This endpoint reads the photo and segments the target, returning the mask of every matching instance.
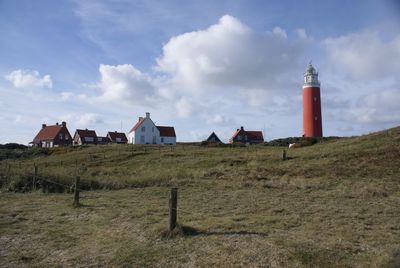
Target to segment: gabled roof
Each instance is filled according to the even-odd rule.
[[[212,132],[208,138],[207,137],[206,141],[221,142],[221,141],[217,135],[214,133],[216,132]],[[211,139],[215,138],[214,139],[214,140]]]
[[[233,134],[231,138],[229,139],[232,140],[235,138],[236,138],[236,136],[240,133],[240,129],[237,129]]]
[[[157,126],[157,127],[160,132],[160,136],[167,137],[176,137],[176,136],[175,132],[174,127],[166,126]]]
[[[140,116],[138,121],[129,132],[130,133],[136,131],[145,120],[145,118],[141,117]]]
[[[116,132],[108,132],[107,136],[112,140],[110,141],[116,141],[118,137],[119,138],[121,139],[121,142],[127,142],[128,140],[125,134],[125,133],[118,132],[114,131]]]
[[[234,133],[230,139],[230,141],[232,141],[238,136],[240,132],[244,132],[245,136],[246,134],[248,138],[248,141],[264,141],[263,135],[262,131],[247,131],[242,128],[241,129],[237,129]]]
[[[95,131],[94,130],[90,130],[86,129],[85,130],[79,129],[77,129],[75,135],[77,134],[78,136],[82,138],[85,137],[90,137],[97,138],[97,135]]]
[[[56,138],[60,131],[63,127],[62,125],[50,125],[52,126],[47,126],[41,129],[34,139],[33,142],[37,142],[43,140],[53,140]]]

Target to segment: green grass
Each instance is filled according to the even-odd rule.
[[[156,266],[160,267],[201,266],[342,267],[394,267],[400,264],[400,127],[364,136],[324,142],[308,147],[288,151],[289,160],[281,161],[282,147],[253,146],[249,147],[204,147],[192,145],[179,145],[175,148],[151,146],[102,146],[51,150],[49,154],[12,161],[1,161],[0,176],[3,191],[0,195],[0,266]],[[83,189],[97,189],[81,193],[81,208],[72,208],[73,196],[68,193],[51,193],[31,192],[33,162],[39,166],[39,175],[66,185],[71,185],[76,174],[81,176]],[[178,186],[178,222],[185,227],[176,237],[167,239],[163,234],[167,226],[169,188]],[[68,190],[49,187],[50,192]]]

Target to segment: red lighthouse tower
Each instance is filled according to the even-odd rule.
[[[323,137],[322,128],[321,100],[320,95],[320,84],[318,80],[318,74],[315,69],[310,62],[308,66],[307,70],[304,74],[303,91],[303,125],[304,137]]]

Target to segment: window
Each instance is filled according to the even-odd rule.
[[[241,135],[238,135],[237,138],[238,141],[241,141],[242,137]]]
[[[141,136],[140,139],[140,141],[143,145],[145,142],[145,136]]]
[[[69,139],[69,135],[67,134],[65,134],[65,140],[68,140]]]
[[[87,142],[94,142],[94,137],[84,137],[84,140]]]
[[[145,126],[142,126],[141,131],[144,132],[145,132]]]
[[[121,142],[122,141],[120,137],[119,139],[117,136],[116,141],[117,142]]]
[[[152,132],[154,132],[154,127],[152,127]]]
[[[317,119],[319,118],[315,117],[315,121],[319,120]]]
[[[153,140],[152,143],[155,144],[156,144],[156,136],[153,136]]]
[[[164,139],[165,138],[161,137],[161,143],[164,143]]]
[[[314,97],[314,102],[318,101],[317,100],[317,97]]]
[[[59,135],[59,139],[62,140],[63,138],[63,136],[61,132]]]

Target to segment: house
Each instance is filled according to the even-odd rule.
[[[166,126],[157,126],[158,131],[159,129],[160,136],[159,140],[159,144],[166,144],[175,145],[176,143],[176,136],[175,132],[174,127]]]
[[[48,148],[63,146],[70,145],[72,144],[72,138],[66,126],[66,122],[62,122],[61,124],[56,123],[56,125],[47,126],[46,124],[42,124],[42,128],[41,129],[30,144],[35,147],[39,147]]]
[[[223,143],[221,141],[215,133],[216,132],[212,132],[210,136],[206,139],[206,142]]]
[[[74,135],[73,142],[74,145],[83,145],[88,144],[88,145],[92,144],[93,145],[97,144],[98,138],[96,133],[94,130],[90,130],[86,129],[85,130],[81,129],[77,129]]]
[[[115,131],[116,132],[108,132],[107,136],[108,140],[112,143],[122,144],[126,144],[128,141],[127,137],[126,137],[125,133],[123,133]]]
[[[97,136],[97,145],[104,145],[110,143],[111,143],[110,139],[107,137]]]
[[[236,130],[236,131],[233,135],[229,141],[231,143],[239,143],[252,144],[256,144],[263,143],[264,141],[263,135],[262,131],[248,131],[244,130],[243,125],[241,128]]]
[[[146,112],[146,117],[139,117],[137,122],[128,133],[128,142],[134,144],[176,144],[176,136],[175,132],[174,127],[168,126],[156,126],[150,117],[150,113]]]

